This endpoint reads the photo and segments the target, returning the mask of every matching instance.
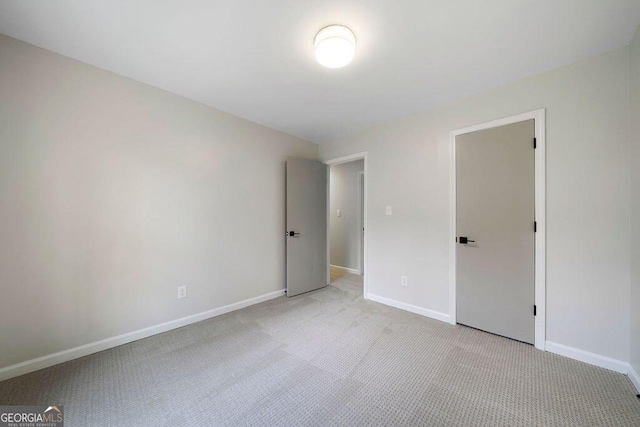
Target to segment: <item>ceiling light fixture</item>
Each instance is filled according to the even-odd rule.
[[[350,63],[353,59],[355,54],[356,41],[353,32],[349,29],[343,26],[337,25],[333,25],[324,28],[316,35],[314,43],[315,55],[318,62],[322,65],[329,68],[338,68],[343,67]]]

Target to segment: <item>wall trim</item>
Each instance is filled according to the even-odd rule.
[[[600,367],[627,375],[629,371],[629,364],[625,362],[605,356],[589,352],[579,349],[560,344],[554,342],[546,341],[546,351]]]
[[[372,301],[417,314],[431,318],[437,320],[448,323],[450,323],[450,317],[448,314],[435,311],[416,306],[373,294],[369,293],[367,298]]]
[[[330,267],[346,271],[350,273],[360,275],[360,270],[336,265],[330,264]]]
[[[15,377],[52,366],[61,363],[115,347],[188,325],[263,302],[285,295],[285,289],[277,291],[192,315],[134,331],[47,355],[29,360],[5,367],[0,368],[0,381]]]
[[[546,335],[546,179],[546,123],[546,110],[544,108],[456,130],[450,132],[450,245],[449,249],[450,259],[450,269],[449,273],[450,281],[450,324],[456,324],[457,315],[456,310],[456,252],[457,248],[456,211],[456,136],[464,134],[534,119],[535,123],[535,137],[537,141],[537,147],[534,154],[535,160],[535,220],[537,224],[537,231],[535,235],[535,266],[534,303],[537,308],[537,314],[535,318],[535,348],[545,351]]]
[[[628,374],[627,374],[629,378],[634,385],[638,393],[640,393],[640,376],[638,373],[630,363],[628,369]]]

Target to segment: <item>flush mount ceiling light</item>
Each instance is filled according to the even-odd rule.
[[[353,32],[349,29],[343,26],[337,25],[333,25],[324,28],[316,35],[314,43],[315,55],[318,62],[322,65],[329,68],[338,68],[343,67],[350,63],[353,59],[355,54],[356,41]]]

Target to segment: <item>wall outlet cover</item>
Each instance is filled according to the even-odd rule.
[[[187,296],[187,286],[185,285],[178,287],[178,299],[186,298]]]

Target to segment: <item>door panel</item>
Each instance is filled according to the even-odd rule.
[[[457,321],[462,324],[521,341],[533,344],[535,340],[534,303],[534,280],[535,246],[534,224],[535,218],[535,180],[534,172],[535,160],[533,142],[535,134],[534,119],[523,122],[456,136],[457,233],[458,241],[456,252],[457,306]],[[467,237],[471,242],[462,245],[460,237]]]
[[[293,236],[286,235],[286,268],[287,296],[290,297],[324,287],[327,283],[327,165],[317,161],[292,158],[288,158],[286,164],[286,220],[287,232],[300,233]]]
[[[359,194],[360,198],[359,203],[359,232],[360,236],[359,243],[359,266],[360,274],[364,276],[364,232],[365,234],[364,225],[364,216],[365,202],[364,198],[365,192],[365,178],[364,173],[359,173]]]

